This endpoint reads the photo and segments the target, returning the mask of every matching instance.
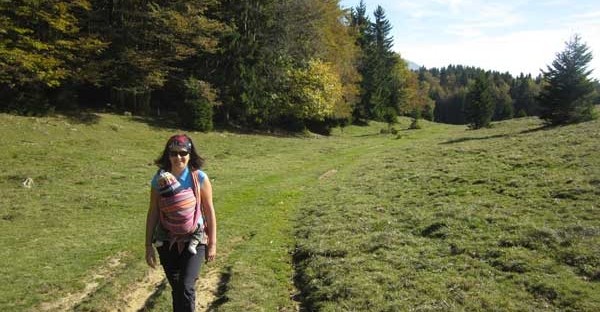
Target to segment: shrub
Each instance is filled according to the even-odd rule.
[[[191,77],[184,81],[185,95],[183,103],[178,108],[178,114],[183,126],[194,130],[203,131],[209,131],[213,129],[213,107],[215,103],[216,95],[215,91],[209,83]]]
[[[420,129],[422,128],[419,122],[419,119],[413,119],[409,127],[409,129]]]

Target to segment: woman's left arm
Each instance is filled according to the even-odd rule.
[[[212,193],[212,186],[210,180],[205,176],[201,189],[201,195],[204,214],[204,218],[206,218],[206,222],[208,229],[208,249],[206,257],[206,261],[211,261],[215,259],[216,254],[217,238],[217,224],[216,217],[213,204]]]

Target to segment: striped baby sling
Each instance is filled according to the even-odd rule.
[[[160,224],[168,233],[170,243],[169,248],[171,248],[176,242],[180,253],[183,249],[184,243],[189,237],[189,235],[196,231],[198,226],[200,226],[200,231],[204,233],[205,227],[201,202],[200,187],[200,182],[198,176],[198,171],[194,169],[191,173],[193,184],[192,188],[184,189],[170,197],[160,197],[159,202],[160,220]],[[201,217],[203,221],[200,225],[198,224]]]

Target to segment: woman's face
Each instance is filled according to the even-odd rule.
[[[177,171],[185,169],[187,167],[190,157],[189,152],[186,151],[185,148],[171,148],[169,151],[169,158],[171,165],[171,170],[175,170]]]

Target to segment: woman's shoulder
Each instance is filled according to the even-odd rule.
[[[158,179],[160,170],[159,170],[157,171],[156,171],[152,177],[151,182],[152,183],[150,183],[152,187],[157,187],[158,183]]]
[[[198,169],[197,171],[198,175],[198,177],[204,178],[208,176],[207,175],[203,170]]]
[[[202,184],[207,177],[208,177],[206,173],[202,170],[201,169],[197,169],[196,171],[200,182]]]

